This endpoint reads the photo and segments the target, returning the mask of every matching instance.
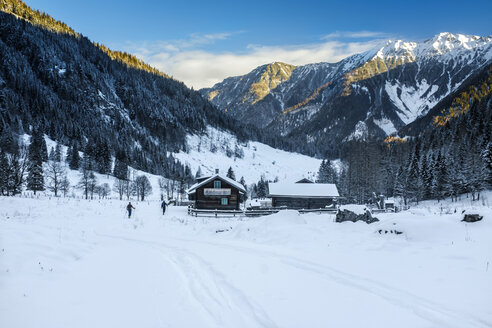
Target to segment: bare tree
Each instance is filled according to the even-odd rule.
[[[27,147],[21,146],[18,152],[11,154],[6,154],[7,164],[7,195],[15,195],[21,193],[23,185],[25,181],[25,173],[27,169],[29,164],[28,157],[28,152]]]
[[[95,192],[98,194],[99,198],[106,198],[109,194],[111,190],[108,183],[104,183],[101,185],[95,186],[94,191]]]
[[[167,183],[165,178],[164,177],[160,177],[158,181],[161,194],[161,200],[165,199],[164,198],[164,191],[166,191]]]
[[[135,188],[135,182],[134,184],[135,176],[135,170],[129,168],[128,175],[128,179],[125,181],[124,186],[125,190],[125,194],[127,198],[128,201],[133,194],[134,196],[136,191]]]
[[[57,197],[61,186],[61,182],[65,173],[65,170],[61,164],[61,163],[54,160],[50,160],[48,163],[46,172],[46,176],[48,181],[47,185],[48,189],[49,190],[54,193],[55,197]]]
[[[142,175],[137,177],[135,181],[135,185],[137,193],[137,197],[141,196],[140,197],[142,202],[146,198],[144,197],[151,194],[152,192],[152,188],[150,183],[148,179],[145,175]]]
[[[170,196],[170,192],[171,188],[170,184],[170,180],[168,178],[166,185],[166,192],[168,201],[170,199],[172,199],[168,196]]]
[[[64,175],[61,180],[60,185],[60,191],[64,192],[63,193],[63,195],[65,198],[67,194],[70,189],[70,183],[66,175]]]
[[[125,193],[126,188],[128,184],[128,180],[125,180],[116,178],[114,183],[113,186],[113,190],[119,194],[119,199],[122,200],[123,196]]]
[[[96,184],[97,179],[92,169],[91,170],[92,165],[85,163],[84,164],[81,169],[80,176],[80,181],[79,179],[78,187],[82,189],[84,193],[85,197],[85,199],[88,199],[89,193],[90,195],[92,200],[94,191]]]

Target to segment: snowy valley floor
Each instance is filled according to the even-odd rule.
[[[472,203],[465,199],[458,204],[427,202],[404,213],[375,215],[382,221],[369,225],[362,223],[334,223],[334,215],[298,214],[290,210],[262,218],[196,218],[187,216],[185,208],[171,207],[163,217],[156,201],[136,203],[134,219],[125,219],[124,202],[114,200],[90,201],[71,199],[47,199],[0,198],[0,327],[36,327],[63,328],[85,327],[338,327],[457,327],[492,327],[492,193],[488,193],[483,201]],[[485,215],[481,222],[465,224],[461,221],[463,211]],[[396,229],[403,234],[383,233]]]

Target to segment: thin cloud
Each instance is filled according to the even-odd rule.
[[[310,44],[277,46],[249,45],[241,51],[216,53],[200,49],[200,45],[213,43],[219,40],[224,40],[230,37],[231,32],[211,35],[192,35],[189,39],[172,42],[149,42],[131,47],[126,49],[153,66],[196,89],[212,86],[228,77],[246,74],[260,65],[278,61],[296,65],[302,65],[319,62],[337,62],[353,54],[363,52],[372,48],[380,42],[380,40],[354,41],[324,40],[318,43]]]
[[[332,33],[328,34],[321,38],[323,40],[344,39],[354,39],[375,38],[386,38],[390,36],[387,33],[371,31],[337,31]]]

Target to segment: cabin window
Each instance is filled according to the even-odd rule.
[[[214,188],[219,189],[221,188],[221,181],[217,180],[219,181],[214,181]]]
[[[221,201],[221,205],[228,205],[228,198],[222,198]]]

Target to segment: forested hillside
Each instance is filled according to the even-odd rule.
[[[201,133],[207,124],[226,129],[240,130],[234,120],[225,120],[220,113],[198,93],[188,88],[182,83],[158,74],[134,67],[121,60],[115,60],[85,37],[71,33],[60,33],[34,25],[25,20],[0,11],[0,134],[31,134],[34,126],[64,145],[76,145],[80,151],[88,145],[96,145],[114,155],[119,152],[124,152],[128,162],[135,167],[149,172],[168,174],[176,162],[167,156],[167,152],[185,149],[185,136],[190,133]]]
[[[342,152],[342,158],[347,164],[338,181],[343,194],[360,202],[364,202],[371,197],[373,192],[380,192],[390,196],[399,196],[408,201],[419,201],[427,199],[441,199],[448,196],[455,197],[464,193],[471,193],[472,198],[478,198],[480,191],[492,187],[492,71],[491,67],[486,67],[480,74],[472,78],[448,99],[438,106],[440,111],[428,113],[427,124],[419,126],[421,132],[414,137],[401,138],[397,136],[388,137],[384,143],[353,141],[347,144]]]

